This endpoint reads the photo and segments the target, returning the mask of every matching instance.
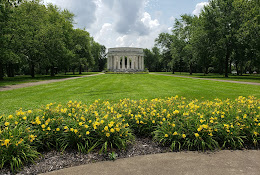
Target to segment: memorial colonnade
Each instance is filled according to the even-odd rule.
[[[143,71],[144,69],[144,56],[143,49],[138,48],[134,48],[124,47],[122,48],[111,48],[108,50],[108,54],[107,69],[110,71],[116,71],[120,72],[129,71]]]

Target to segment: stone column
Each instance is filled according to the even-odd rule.
[[[120,56],[117,56],[118,66],[119,71],[121,69],[120,64]]]
[[[112,69],[112,56],[109,56],[108,67],[108,69]]]
[[[113,65],[115,65],[114,70],[118,69],[117,68],[117,56],[114,56],[115,60],[114,59],[115,64]]]
[[[113,60],[114,62],[113,70],[117,69],[116,68],[116,57],[115,55]]]
[[[141,62],[141,58],[142,57],[138,56],[139,66],[139,70],[142,70],[142,66],[141,68],[142,65]]]
[[[110,61],[111,65],[110,63],[111,67],[110,65],[111,69],[114,69],[114,58],[115,57],[111,56],[111,61],[110,59],[111,63]]]
[[[137,68],[139,71],[140,67],[139,60],[139,56],[137,56],[136,60],[137,58]]]
[[[137,68],[138,71],[139,69],[139,61],[138,56],[136,56]]]
[[[134,61],[132,55],[130,58],[131,62],[131,66],[130,69],[134,69],[133,68]]]
[[[127,58],[127,69],[130,69],[130,65],[129,56]]]
[[[130,57],[132,58],[131,68],[134,69],[135,69],[135,63],[134,56]]]
[[[109,68],[110,56],[108,56],[107,61],[107,68],[109,71]]]
[[[125,56],[123,56],[122,61],[122,69],[125,70]]]
[[[137,67],[136,56],[133,56],[134,60],[134,69],[138,68]]]
[[[131,57],[129,55],[129,69],[133,68],[131,66],[132,63],[130,63],[131,61]]]
[[[141,57],[142,61],[142,70],[144,70],[144,57],[143,56]]]
[[[110,69],[113,69],[112,56],[110,56]]]
[[[113,69],[112,58],[112,56],[110,56],[109,61],[109,69]]]
[[[114,57],[110,56],[110,69],[113,69],[113,58]]]
[[[138,70],[138,58],[139,57],[135,56],[135,69]]]
[[[142,57],[141,55],[140,57],[140,61],[141,65],[140,66],[141,70],[143,70]]]

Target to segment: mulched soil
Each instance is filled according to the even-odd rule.
[[[87,154],[81,154],[76,151],[65,151],[62,153],[55,151],[48,152],[42,153],[42,157],[34,163],[36,164],[31,164],[26,166],[19,172],[16,174],[39,174],[70,167],[97,162],[110,160],[108,154],[99,154],[95,152]],[[155,142],[150,138],[136,138],[135,142],[131,146],[130,144],[126,150],[116,151],[117,155],[116,159],[124,158],[142,155],[161,153],[169,152],[171,151],[168,147],[164,147],[161,145]],[[0,174],[11,174],[10,169],[5,168],[0,170]]]

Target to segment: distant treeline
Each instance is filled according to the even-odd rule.
[[[146,49],[145,52],[145,63],[147,68],[151,71],[180,71],[180,72],[184,71],[192,73],[195,72],[203,72],[206,74],[209,72],[213,72],[223,74],[227,77],[230,72],[234,70],[239,74],[242,74],[248,71],[252,73],[255,71],[259,73],[260,71],[260,4],[259,0],[210,0],[209,5],[205,6],[202,12],[199,16],[186,15],[182,15],[180,19],[176,19],[171,34],[167,33],[161,33],[156,40],[155,46],[152,50]]]
[[[30,74],[33,78],[37,72],[37,74],[50,74],[53,76],[58,72],[79,71],[79,72],[91,70],[92,71],[102,71],[106,63],[105,54],[106,50],[105,46],[101,45],[94,40],[87,31],[80,29],[75,29],[73,25],[74,23],[74,15],[67,10],[62,10],[56,6],[50,4],[46,6],[38,0],[25,1],[13,0],[0,0],[0,79],[4,79],[4,76],[12,77],[17,74]]]

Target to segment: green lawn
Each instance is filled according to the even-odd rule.
[[[49,76],[51,75],[36,75],[35,78],[33,78],[29,75],[25,75],[12,77],[6,77],[5,76],[4,81],[0,81],[0,87],[3,86],[19,84],[32,82],[36,82],[45,80],[60,79],[72,77],[77,77],[87,75],[97,74],[99,72],[84,72],[80,75],[79,76],[78,72],[74,74],[70,72],[65,75],[66,74],[58,74],[54,77]]]
[[[252,95],[260,98],[260,86],[229,83],[225,82],[218,82],[207,80],[192,79],[145,74],[135,74],[129,75],[125,74],[121,75],[105,74],[97,76],[59,82],[41,85],[8,91],[0,92],[0,113],[12,113],[19,108],[28,109],[38,108],[42,105],[52,102],[65,103],[71,100],[77,100],[86,103],[91,103],[96,99],[117,101],[117,100],[125,98],[136,99],[150,99],[159,97],[163,98],[177,95],[192,99],[196,98],[201,99],[201,98],[213,100],[215,98],[227,99],[226,98],[234,99],[240,96],[247,96]]]
[[[255,75],[250,75],[246,74],[242,76],[239,76],[230,74],[228,78],[224,77],[224,75],[222,75],[214,73],[210,73],[206,75],[205,75],[202,73],[194,73],[191,75],[187,72],[175,72],[175,74],[172,74],[172,72],[152,72],[150,73],[167,74],[171,75],[186,76],[200,78],[209,78],[214,79],[229,80],[236,81],[253,82],[260,83],[260,76],[259,74]]]

